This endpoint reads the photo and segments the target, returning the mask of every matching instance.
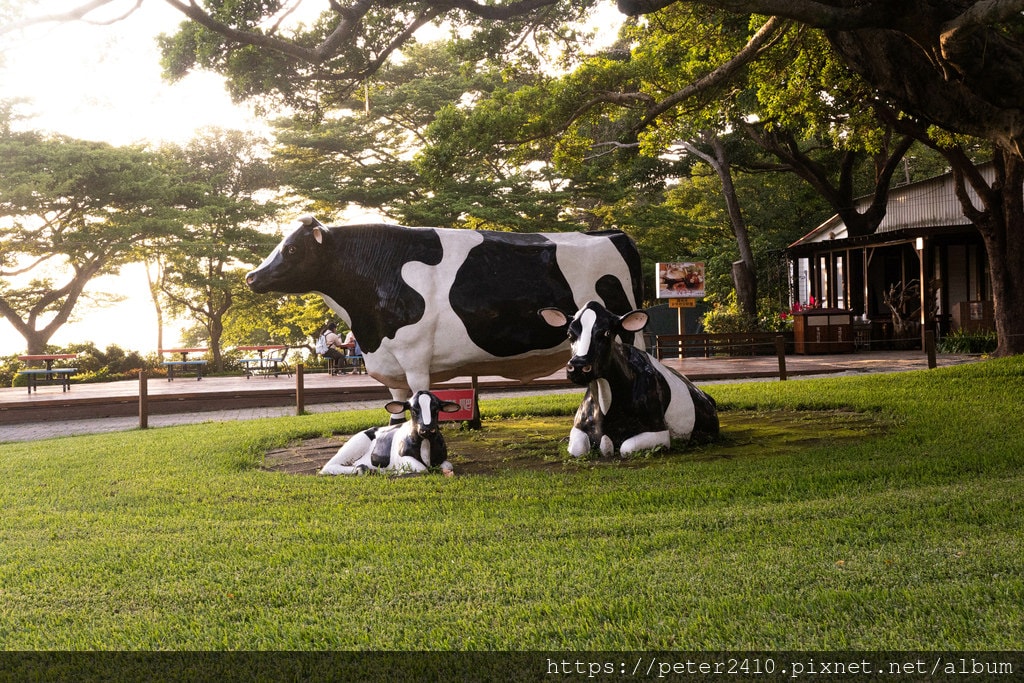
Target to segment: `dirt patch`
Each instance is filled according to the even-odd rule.
[[[839,411],[725,411],[720,414],[722,431],[718,440],[703,445],[676,441],[671,449],[647,457],[574,459],[567,455],[566,442],[573,421],[570,416],[498,418],[485,420],[483,430],[469,430],[453,424],[446,427],[444,433],[456,474],[490,475],[511,470],[531,470],[551,472],[570,472],[582,469],[607,466],[643,466],[661,458],[682,456],[700,460],[743,457],[762,457],[792,453],[798,450],[877,436],[887,430],[887,425],[879,415]],[[349,436],[342,435],[302,440],[267,452],[263,469],[278,472],[313,475],[332,457]]]

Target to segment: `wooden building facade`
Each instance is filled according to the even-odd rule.
[[[891,189],[885,217],[873,235],[851,236],[837,214],[788,247],[791,304],[848,310],[860,331],[860,339],[882,346],[897,339],[920,341],[924,329],[934,329],[939,336],[958,329],[994,329],[987,255],[979,231],[966,219],[955,193],[951,174]],[[900,293],[901,289],[914,293],[901,309],[902,319],[898,324],[886,296]],[[995,174],[990,164],[979,168],[989,182]],[[858,199],[857,211],[864,211],[871,198]],[[976,195],[971,195],[976,205],[981,205]]]

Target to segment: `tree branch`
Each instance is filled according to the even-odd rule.
[[[777,16],[797,21],[820,29],[840,29],[847,30],[877,26],[880,21],[884,21],[886,13],[880,10],[879,3],[859,3],[853,7],[842,7],[813,0],[698,0],[634,0],[617,0],[619,11],[630,16],[652,13],[676,3],[700,4],[735,13]]]
[[[717,67],[693,83],[664,99],[649,109],[645,118],[639,126],[643,128],[652,123],[657,117],[685,100],[720,84],[728,80],[740,69],[752,61],[771,45],[789,27],[790,22],[773,16],[761,27],[742,49],[728,61]]]
[[[1004,22],[1024,11],[1024,0],[981,0],[971,4],[968,9],[957,17],[942,26],[941,35],[944,43],[947,36],[960,30]]]
[[[103,21],[93,21],[86,19],[87,15],[102,7],[113,3],[118,0],[94,0],[65,12],[30,18],[8,24],[0,27],[0,35],[28,27],[33,25],[74,21],[85,21],[97,25],[108,25],[125,19],[141,7],[142,0],[136,0],[135,5],[125,13],[115,18]]]
[[[315,49],[310,49],[299,46],[289,41],[262,34],[236,29],[215,19],[205,12],[194,0],[190,0],[186,3],[179,0],[164,0],[170,5],[190,19],[210,30],[237,42],[270,49],[300,60],[312,63],[318,63],[322,60]]]
[[[958,43],[968,39],[979,28],[992,26],[1018,16],[1024,11],[1024,0],[982,0],[972,4],[967,10],[954,19],[944,24],[939,30],[938,43],[942,59],[957,62]]]

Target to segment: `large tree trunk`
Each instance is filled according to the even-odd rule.
[[[691,142],[682,142],[683,147],[709,164],[716,172],[720,180],[732,230],[737,242],[740,259],[732,265],[732,276],[740,312],[753,318],[757,317],[757,286],[755,262],[749,238],[749,233],[740,206],[731,174],[730,162],[727,151],[720,137],[711,131],[705,131],[702,135],[703,142],[711,147],[712,153],[705,152]]]
[[[998,341],[996,355],[1004,356],[1024,353],[1024,161],[1014,154],[1003,153],[1002,174],[994,187],[1001,210],[994,213],[996,218],[980,229],[988,252],[994,301],[994,316]]]
[[[6,318],[19,334],[25,339],[29,355],[46,354],[49,340],[69,319],[86,285],[100,269],[100,263],[92,263],[85,267],[75,267],[75,275],[66,285],[56,290],[47,290],[24,312],[18,310],[7,301],[0,297],[0,317]],[[56,313],[45,326],[37,328],[39,318],[55,307]]]
[[[757,286],[755,264],[747,227],[743,217],[735,187],[732,179],[729,158],[724,145],[718,135],[708,135],[714,154],[714,160],[712,164],[720,178],[733,232],[736,239],[741,261],[734,263],[732,269],[738,307],[742,313],[753,318],[757,317]]]
[[[1024,250],[1024,161],[1015,152],[1001,149],[995,153],[996,179],[990,187],[963,154],[951,153],[946,155],[952,163],[958,195],[966,216],[972,220],[982,236],[988,256],[993,297],[994,316],[998,341],[996,355],[1003,356],[1024,353]],[[966,189],[967,183],[976,191],[984,206],[980,210],[972,203]]]

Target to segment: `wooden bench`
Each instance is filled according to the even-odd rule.
[[[665,358],[696,357],[776,355],[776,338],[783,335],[787,350],[792,350],[793,336],[791,332],[750,332],[748,333],[708,333],[685,335],[659,335],[655,336],[653,355],[660,360]]]
[[[167,381],[173,381],[176,374],[189,373],[195,373],[197,381],[201,381],[203,369],[207,365],[207,360],[188,360],[188,354],[193,353],[205,353],[209,350],[205,348],[189,348],[185,349],[162,349],[158,351],[161,355],[165,353],[172,354],[176,353],[181,355],[181,360],[163,361],[162,366],[167,370]]]
[[[63,367],[53,368],[54,361],[76,359],[78,354],[37,354],[17,356],[19,360],[27,363],[34,362],[45,362],[45,368],[28,368],[18,371],[19,375],[27,379],[28,394],[30,394],[42,385],[60,385],[63,392],[70,391],[70,377],[77,373],[77,368]]]
[[[49,369],[29,369],[21,370],[18,374],[26,377],[28,390],[29,395],[36,390],[39,385],[61,385],[63,392],[70,391],[70,377],[77,373],[77,368],[53,368]]]

